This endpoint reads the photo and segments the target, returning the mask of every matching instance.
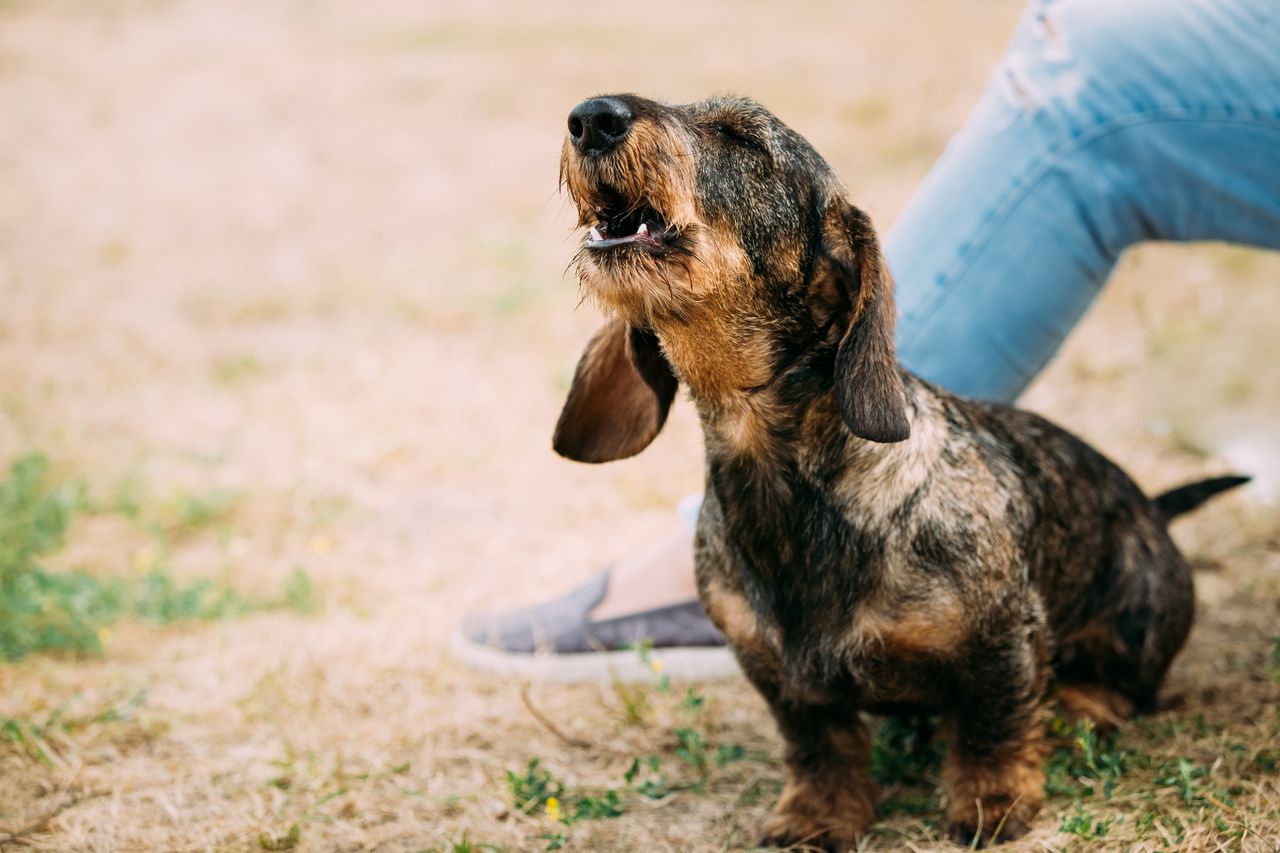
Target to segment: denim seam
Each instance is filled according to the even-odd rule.
[[[1171,121],[1258,126],[1280,130],[1280,111],[1274,117],[1255,110],[1237,112],[1220,108],[1163,108],[1149,112],[1132,113],[1100,123],[1045,155],[1036,167],[1027,170],[1027,179],[1020,182],[992,206],[993,216],[984,224],[977,237],[960,253],[943,274],[941,282],[934,280],[933,287],[937,291],[923,309],[912,313],[916,316],[933,316],[956,289],[952,285],[962,277],[964,267],[971,265],[972,258],[987,246],[996,232],[1048,173],[1073,154],[1113,133],[1139,126]],[[916,323],[916,330],[910,339],[898,342],[901,348],[914,343],[921,333],[922,324]]]

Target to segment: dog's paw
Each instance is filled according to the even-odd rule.
[[[761,845],[807,851],[818,850],[841,853],[851,850],[875,818],[874,791],[867,782],[851,783],[852,771],[843,779],[798,777],[789,778],[780,798],[763,827]]]
[[[1028,832],[1038,808],[1038,804],[1018,804],[1012,809],[1004,809],[990,805],[979,813],[976,809],[971,813],[960,815],[953,813],[947,827],[947,834],[952,841],[963,847],[984,848],[1020,837]]]
[[[845,853],[855,847],[860,833],[855,827],[837,824],[833,821],[816,818],[810,815],[791,812],[776,812],[769,817],[764,826],[759,846],[785,849],[820,850],[830,853]]]

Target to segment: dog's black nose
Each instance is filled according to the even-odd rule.
[[[586,100],[575,107],[568,117],[568,130],[575,146],[584,154],[602,154],[614,148],[625,136],[633,120],[632,112],[621,100],[604,97]]]

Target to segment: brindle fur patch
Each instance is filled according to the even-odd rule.
[[[763,827],[761,844],[782,847],[795,846],[842,852],[853,846],[874,820],[875,811],[874,788],[864,774],[852,769],[867,766],[870,754],[870,738],[864,726],[854,718],[847,726],[823,720],[813,730],[818,736],[812,739],[800,734],[790,742],[787,757],[789,775],[779,800]]]
[[[991,844],[1021,836],[1029,829],[1043,801],[1045,777],[1042,766],[1046,751],[1041,738],[1042,722],[1035,717],[1023,741],[1012,750],[991,756],[976,756],[957,747],[953,735],[951,749],[943,769],[949,798],[948,831],[953,841],[960,845],[985,847]]]
[[[761,631],[755,612],[742,594],[728,590],[721,584],[713,582],[701,595],[705,610],[711,620],[726,637],[731,639],[735,646],[766,655],[772,651]]]
[[[1052,678],[1067,685],[1062,700],[1099,720],[1151,709],[1165,673],[1187,637],[1193,614],[1192,573],[1165,530],[1168,518],[1119,468],[1072,435],[1035,415],[1003,406],[962,400],[900,369],[893,352],[893,284],[868,218],[850,204],[836,175],[806,141],[753,101],[727,98],[674,106],[622,94],[634,122],[615,150],[585,154],[566,143],[560,174],[586,228],[609,199],[655,212],[668,227],[661,251],[582,249],[576,263],[583,292],[616,321],[657,339],[672,376],[689,388],[702,424],[706,451],[705,495],[694,546],[697,576],[703,605],[732,644],[744,671],[768,702],[787,746],[789,782],[764,834],[773,841],[850,846],[872,818],[861,712],[944,716],[953,734],[947,778],[952,834],[966,843],[1014,838],[1028,828],[1042,799],[1041,738],[1045,688]],[[586,375],[569,395],[579,441],[617,430],[617,390]],[[651,439],[655,421],[646,402],[637,439],[599,445],[620,455]],[[1183,511],[1217,488],[1176,504]]]
[[[887,605],[880,609],[873,604],[861,606],[856,613],[848,644],[859,653],[878,653],[897,658],[922,657],[944,658],[963,646],[974,629],[966,615],[959,599],[944,589],[937,595],[921,601],[900,606]]]

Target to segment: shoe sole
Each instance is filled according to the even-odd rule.
[[[649,652],[647,663],[633,650],[627,650],[564,654],[542,653],[527,654],[506,652],[473,642],[460,632],[451,638],[451,653],[455,660],[474,670],[517,677],[533,681],[569,684],[622,682],[629,683],[652,681],[662,676],[675,680],[709,681],[740,677],[741,671],[731,651],[726,647],[676,647],[656,649]]]

